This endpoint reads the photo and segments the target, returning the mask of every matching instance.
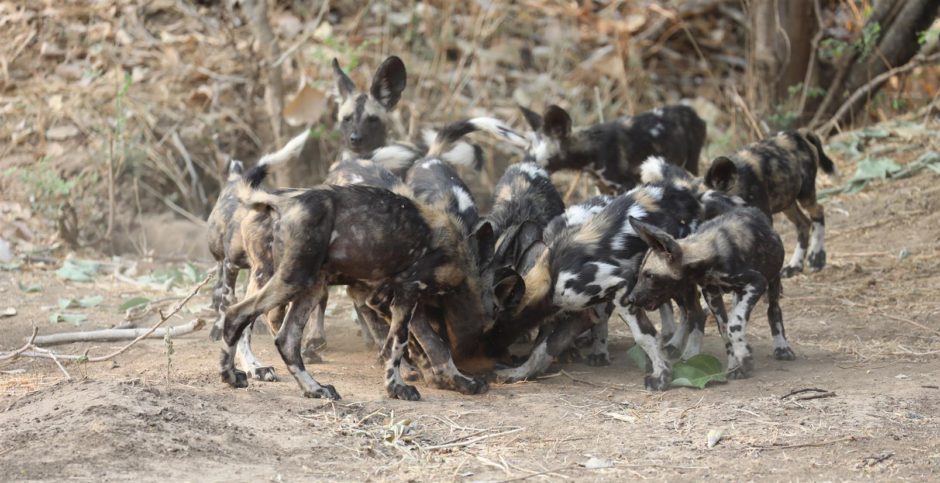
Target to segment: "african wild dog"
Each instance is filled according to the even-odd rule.
[[[332,65],[336,79],[340,102],[337,115],[344,146],[355,155],[364,155],[387,145],[389,114],[396,106],[406,86],[407,80],[405,65],[398,56],[390,56],[384,60],[377,70],[368,93],[358,92],[355,84],[341,68],[337,59],[333,58]]]
[[[239,202],[237,195],[237,189],[243,173],[242,162],[232,160],[230,168],[229,176],[208,219],[209,250],[218,264],[218,279],[213,291],[212,306],[221,315],[210,332],[210,338],[218,339],[221,333],[223,315],[228,306],[235,302],[235,287],[239,270],[251,268],[245,240],[242,236],[242,221],[252,212]],[[243,341],[239,342],[237,354],[240,364],[251,377],[261,380],[270,381],[276,380],[274,369],[261,363],[250,350],[249,332]],[[259,165],[277,164],[294,158],[300,153],[310,131],[306,131],[291,140],[279,151],[262,157],[259,161]],[[282,190],[280,194],[289,195],[292,190]]]
[[[610,195],[632,189],[639,182],[639,165],[651,155],[657,155],[696,174],[699,155],[705,140],[706,126],[692,108],[682,105],[669,106],[649,112],[572,131],[572,121],[568,113],[560,107],[553,105],[547,108],[543,116],[522,107],[523,113],[533,130],[525,157],[553,172],[566,169],[582,169],[594,175],[602,191]]]
[[[683,239],[677,239],[659,228],[633,218],[629,222],[651,248],[642,261],[637,282],[627,300],[633,305],[651,307],[660,304],[676,293],[692,285],[701,286],[708,305],[716,319],[726,347],[729,378],[746,378],[752,373],[753,359],[745,334],[751,311],[760,297],[766,292],[768,297],[768,318],[774,342],[774,355],[776,359],[793,360],[795,356],[786,339],[779,301],[781,293],[780,269],[783,265],[784,249],[781,241],[764,214],[752,207],[737,207],[704,223],[691,235]],[[722,299],[723,291],[730,291],[734,293],[732,315],[729,321]]]
[[[627,296],[635,281],[637,270],[647,246],[635,233],[627,218],[632,216],[649,222],[673,234],[682,234],[698,213],[698,204],[690,192],[669,186],[643,186],[617,197],[601,211],[581,225],[565,228],[549,244],[539,241],[532,244],[523,255],[525,293],[519,304],[499,315],[495,328],[486,335],[485,347],[490,357],[501,357],[518,335],[540,325],[556,313],[584,311],[612,302],[614,311],[628,323],[636,341],[647,353],[651,359],[652,374],[645,378],[646,388],[658,390],[665,389],[671,380],[671,365],[663,354],[656,337],[656,331],[642,310],[628,303]],[[526,363],[520,368],[496,372],[502,379],[511,380],[526,378],[545,368],[558,351],[568,347],[574,338],[602,318],[602,313],[590,318],[571,318],[535,347]]]
[[[330,284],[347,284],[357,289],[357,300],[367,299],[371,309],[388,314],[392,327],[385,345],[387,390],[391,396],[415,400],[418,391],[402,382],[399,369],[408,333],[408,322],[416,313],[414,336],[424,357],[418,361],[433,373],[433,380],[466,393],[476,393],[487,389],[484,382],[464,376],[455,367],[447,342],[458,356],[474,349],[487,315],[483,305],[489,291],[484,283],[482,294],[476,251],[484,251],[465,241],[466,229],[458,219],[463,210],[450,214],[446,207],[462,205],[447,196],[461,197],[452,180],[443,180],[445,196],[423,203],[391,174],[382,175],[384,168],[367,161],[346,161],[340,163],[348,169],[331,173],[341,180],[344,172],[357,181],[371,180],[401,193],[364,186],[334,186],[307,190],[295,197],[279,197],[251,189],[263,180],[268,166],[262,164],[246,174],[242,195],[263,212],[275,210],[274,247],[280,260],[265,286],[228,312],[241,317],[233,329],[227,321],[225,336],[229,346],[223,357],[223,380],[239,387],[248,382],[231,365],[231,332],[243,330],[244,317],[282,307],[289,301],[293,305],[285,320],[288,326],[280,331],[276,342],[292,372],[308,395],[334,397],[336,392],[314,383],[292,348],[313,305],[321,300],[320,293]],[[442,323],[437,323],[437,335],[425,315],[433,305],[426,295],[439,297]],[[444,140],[430,149],[431,154],[439,153],[453,137],[446,128],[439,137]],[[470,120],[458,127],[463,133],[481,127],[482,120]],[[377,218],[381,227],[367,221],[370,215]],[[321,231],[331,230],[327,241]],[[412,169],[428,169],[419,163]],[[258,251],[260,259],[265,257],[263,249]],[[302,279],[283,278],[288,274]],[[372,190],[363,193],[353,188]]]
[[[823,207],[817,203],[815,183],[817,166],[830,175],[835,173],[835,167],[832,161],[824,152],[819,138],[807,130],[783,132],[755,143],[750,144],[730,156],[716,158],[711,164],[703,180],[707,187],[738,196],[770,217],[774,213],[783,212],[798,230],[798,244],[788,264],[782,268],[781,275],[787,278],[803,271],[804,258],[808,258],[810,270],[814,272],[820,270],[825,266],[826,256],[824,245],[825,220]],[[808,218],[801,208],[808,212]]]

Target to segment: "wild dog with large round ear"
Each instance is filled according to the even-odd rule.
[[[491,356],[499,357],[520,334],[530,331],[561,312],[581,312],[611,303],[615,312],[628,323],[635,338],[652,360],[652,372],[645,380],[647,388],[657,390],[665,389],[671,381],[671,366],[656,337],[656,331],[642,310],[629,304],[626,298],[635,279],[640,260],[647,247],[636,235],[628,221],[629,216],[639,217],[676,235],[687,226],[699,211],[684,213],[678,207],[696,205],[693,195],[689,191],[666,187],[642,187],[618,197],[583,225],[564,229],[548,244],[538,240],[522,255],[528,270],[524,271],[525,294],[515,310],[497,318],[496,327],[486,336],[486,344]],[[565,341],[559,347],[570,344],[570,339],[597,323],[599,315],[570,319],[555,331],[561,339],[547,338],[539,343],[522,368],[497,371],[498,376],[512,380],[531,376],[533,368],[543,368],[545,359],[550,359],[553,342]]]
[[[370,89],[367,93],[357,91],[356,85],[342,69],[337,59],[333,58],[332,65],[336,79],[340,102],[337,116],[344,145],[354,154],[365,154],[386,145],[390,111],[395,108],[407,83],[407,76],[404,62],[398,56],[389,56],[379,67],[375,73]]]
[[[685,168],[693,174],[697,173],[698,158],[705,141],[706,126],[691,107],[680,105],[669,106],[631,117],[627,117],[574,130],[570,115],[562,108],[552,105],[541,115],[520,106],[524,116],[533,131],[526,152],[526,159],[536,162],[551,172],[569,169],[584,170],[594,175],[603,191],[610,194],[626,191],[638,183],[640,166],[649,156],[660,156],[669,162]]]
[[[678,239],[660,228],[631,217],[630,226],[650,247],[642,262],[636,283],[628,297],[629,303],[638,306],[652,307],[662,303],[688,287],[696,285],[701,286],[709,306],[717,321],[726,346],[729,378],[748,378],[753,368],[753,358],[745,334],[751,311],[760,297],[766,292],[768,297],[768,319],[774,341],[774,354],[777,359],[792,360],[795,356],[786,339],[779,301],[781,291],[780,272],[784,256],[782,243],[765,215],[755,208],[737,207],[701,225],[698,230],[686,238]],[[734,292],[734,304],[730,320],[725,311],[721,296],[726,291]]]
[[[744,147],[732,155],[719,157],[714,160],[704,178],[705,186],[742,198],[748,205],[758,208],[768,216],[781,212],[796,226],[798,234],[797,245],[790,260],[782,269],[782,277],[789,277],[803,271],[804,259],[808,261],[811,272],[819,271],[825,266],[826,256],[824,245],[825,218],[823,207],[817,203],[815,181],[818,167],[828,174],[835,174],[836,170],[832,161],[824,152],[819,138],[808,130],[782,132]]]

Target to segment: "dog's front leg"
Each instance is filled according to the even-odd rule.
[[[730,340],[732,350],[739,363],[737,367],[728,366],[729,377],[735,379],[749,377],[753,369],[753,360],[751,349],[746,340],[746,326],[753,308],[757,301],[767,290],[767,281],[760,273],[752,270],[745,271],[726,277],[722,282],[735,287],[736,299],[732,312],[728,320],[728,336]]]
[[[665,390],[670,385],[672,378],[672,371],[670,362],[663,352],[657,337],[656,329],[646,316],[645,312],[642,308],[633,306],[626,302],[629,292],[626,287],[619,291],[616,297],[616,312],[627,324],[630,328],[636,343],[643,349],[650,361],[651,372],[645,378],[645,386],[647,390]]]
[[[411,321],[410,329],[412,337],[420,345],[419,349],[409,344],[409,354],[414,359],[426,359],[427,367],[420,365],[422,371],[431,370],[424,373],[424,379],[436,387],[456,390],[463,394],[480,394],[489,389],[485,381],[466,376],[457,368],[447,345],[431,327],[427,319],[427,313],[420,306]]]
[[[319,384],[306,369],[303,360],[301,350],[304,329],[314,305],[318,302],[322,291],[328,290],[322,282],[317,284],[310,290],[294,298],[286,316],[283,325],[278,333],[275,343],[285,363],[306,397],[315,398],[323,398],[335,400],[341,398],[332,385]]]

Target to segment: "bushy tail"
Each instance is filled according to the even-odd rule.
[[[526,138],[513,130],[503,122],[494,118],[480,117],[449,124],[438,131],[428,151],[428,157],[440,157],[456,142],[466,135],[478,131],[484,131],[518,146],[525,146],[527,142]]]
[[[302,150],[310,134],[310,130],[306,130],[292,139],[282,148],[277,152],[264,155],[259,160],[257,164],[243,175],[243,179],[249,184],[251,188],[257,188],[268,175],[270,167],[281,164],[298,156]]]
[[[241,203],[254,209],[263,209],[270,208],[276,211],[281,212],[296,201],[293,198],[274,194],[263,190],[257,189],[257,183],[253,184],[253,180],[248,178],[257,170],[263,169],[263,166],[259,166],[249,171],[238,185],[237,194]]]
[[[818,155],[817,157],[819,165],[824,172],[831,175],[836,174],[836,168],[832,160],[824,152],[820,138],[814,133],[806,131],[806,139],[815,147]]]

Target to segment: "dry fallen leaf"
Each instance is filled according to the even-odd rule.
[[[325,92],[306,83],[303,88],[285,105],[283,112],[284,117],[288,124],[295,126],[319,121],[327,106],[327,96]]]
[[[56,126],[46,130],[46,138],[49,140],[64,140],[75,136],[79,134],[79,130],[75,126],[68,124],[64,125]]]
[[[17,310],[13,307],[8,307],[1,312],[0,313],[0,317],[11,317],[17,315]]]
[[[722,439],[723,433],[721,429],[711,429],[707,434],[707,447],[712,448]]]

